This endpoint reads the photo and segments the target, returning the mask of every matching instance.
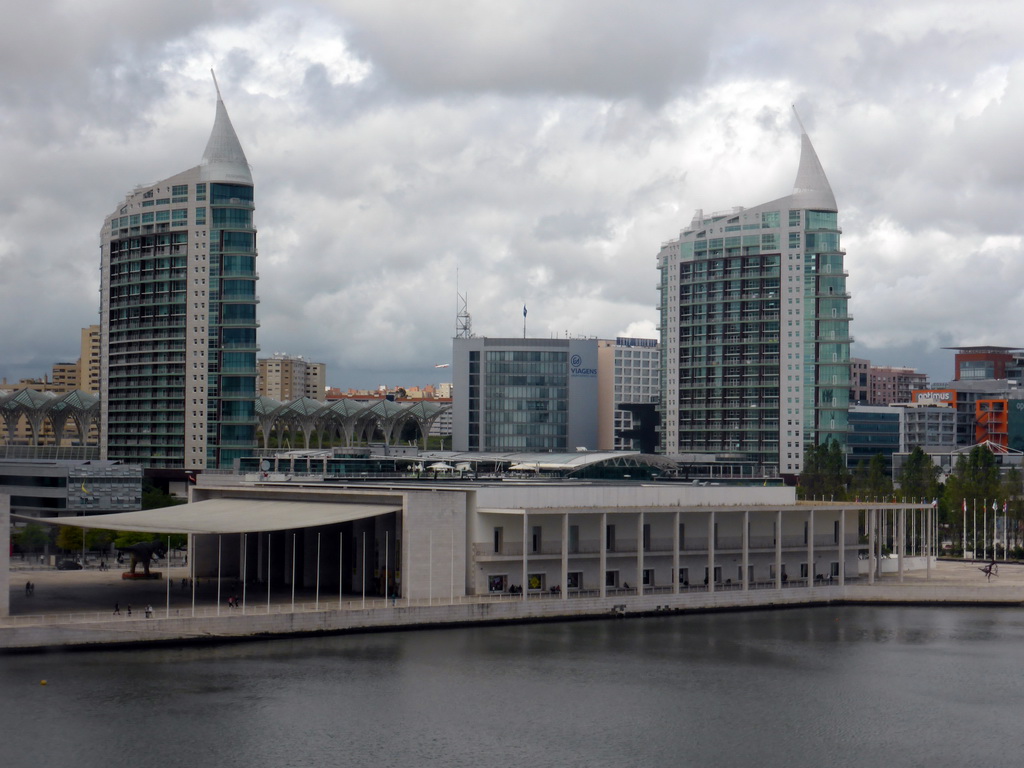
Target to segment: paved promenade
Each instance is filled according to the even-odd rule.
[[[479,622],[552,620],[677,611],[763,608],[849,602],[1021,605],[1024,600],[1024,565],[998,563],[998,573],[990,579],[980,570],[985,562],[944,561],[933,565],[930,580],[924,570],[904,574],[903,584],[895,574],[887,574],[870,587],[865,578],[842,587],[836,584],[706,592],[702,589],[676,594],[665,592],[577,597],[566,601],[554,596],[530,596],[529,600],[508,596],[457,597],[453,603],[445,595],[411,604],[403,600],[363,599],[358,595],[339,595],[321,592],[318,603],[315,591],[297,591],[293,602],[291,588],[276,589],[268,598],[265,588],[250,588],[244,609],[227,607],[228,596],[243,595],[240,585],[224,582],[218,608],[216,580],[205,580],[198,584],[194,608],[191,591],[180,587],[186,568],[163,569],[173,579],[169,611],[166,581],[123,581],[119,570],[103,571],[11,570],[11,618],[0,619],[0,649],[226,639],[382,629]],[[35,584],[34,595],[25,595],[25,581]],[[145,605],[153,605],[154,618],[145,618]],[[119,605],[120,615],[112,615],[115,603]]]

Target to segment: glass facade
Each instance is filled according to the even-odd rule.
[[[720,461],[759,464],[766,473],[799,474],[805,448],[832,440],[847,445],[851,383],[849,295],[837,212],[824,207],[834,205],[834,199],[811,147],[806,140],[793,195],[769,204],[706,216],[700,210],[676,240],[665,242],[659,255],[661,355],[661,451],[670,454],[717,454]]]
[[[175,469],[231,468],[235,459],[251,455],[256,446],[256,356],[257,352],[256,231],[253,225],[254,196],[252,183],[222,182],[217,179],[249,178],[248,166],[222,103],[218,103],[217,120],[202,165],[131,193],[103,228],[101,279],[101,456],[154,468]]]
[[[568,449],[568,353],[563,351],[517,350],[489,350],[484,353],[484,384],[480,393],[484,400],[484,421],[480,425],[478,409],[476,422],[470,421],[470,431],[482,436],[482,451],[563,451]]]

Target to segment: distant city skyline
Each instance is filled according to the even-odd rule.
[[[542,4],[384,3],[258,0],[244,5],[129,6],[107,15],[50,5],[9,8],[0,60],[5,176],[0,181],[0,324],[30,328],[0,338],[0,377],[41,376],[77,353],[77,329],[98,322],[98,223],[127,189],[162,178],[206,139],[210,66],[215,67],[259,184],[261,350],[289,349],[326,363],[334,386],[365,386],[431,380],[433,367],[450,353],[458,292],[467,293],[476,334],[496,337],[520,334],[526,304],[530,336],[656,337],[656,244],[689,221],[697,206],[709,211],[768,199],[791,181],[790,159],[800,144],[789,105],[796,104],[837,189],[844,243],[849,252],[853,355],[881,364],[913,366],[939,381],[953,376],[949,345],[1017,343],[1006,333],[1020,313],[1024,275],[1024,167],[1015,148],[1024,98],[1024,8],[983,0],[964,9],[935,0],[756,4],[613,3],[565,0]]]

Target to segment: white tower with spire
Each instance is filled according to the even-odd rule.
[[[659,254],[662,369],[661,402],[661,449],[668,455],[690,454],[696,460],[732,466],[732,471],[757,476],[800,475],[807,447],[835,440],[844,445],[847,430],[850,382],[850,336],[846,276],[835,197],[808,136],[802,131],[800,163],[791,195],[750,208],[738,207],[706,216],[700,209],[678,238],[664,243]]]
[[[101,239],[101,456],[157,468],[187,471],[231,466],[235,458],[250,454],[255,447],[256,318],[256,232],[253,222],[254,198],[251,171],[214,79],[217,98],[214,125],[200,164],[174,176],[135,188],[104,222]]]

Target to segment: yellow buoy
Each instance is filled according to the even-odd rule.
[[[40,683],[40,685],[44,686],[47,685],[47,681],[45,680],[41,680]]]

